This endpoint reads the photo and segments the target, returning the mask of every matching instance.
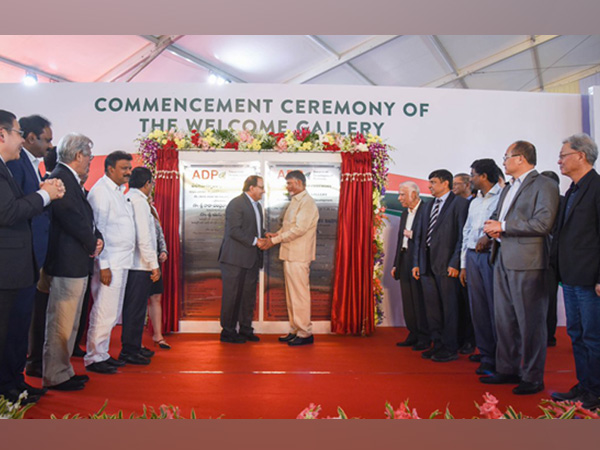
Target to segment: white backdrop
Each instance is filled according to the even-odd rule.
[[[516,92],[386,87],[233,84],[218,86],[196,84],[94,83],[55,83],[32,86],[0,84],[1,108],[12,111],[18,116],[42,114],[52,122],[56,143],[66,132],[75,131],[88,135],[95,143],[94,154],[104,155],[118,149],[134,152],[137,148],[135,139],[155,123],[165,128],[170,124],[186,130],[189,121],[195,121],[197,128],[233,126],[239,130],[245,122],[248,126],[272,125],[275,132],[286,128],[294,129],[299,125],[344,132],[366,130],[379,134],[395,149],[389,173],[423,179],[434,169],[445,168],[453,172],[468,172],[472,160],[492,156],[499,164],[506,148],[517,139],[533,141],[538,150],[538,170],[558,170],[556,160],[563,138],[582,130],[581,96],[571,94],[520,93]],[[384,281],[386,292],[384,325],[397,325],[403,323],[398,300],[400,296],[397,284],[387,276]],[[386,254],[393,255],[396,239],[397,218],[391,217],[386,233]],[[562,176],[561,185],[563,192],[570,183]],[[386,274],[391,269],[387,257]]]

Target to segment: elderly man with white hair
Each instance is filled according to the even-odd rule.
[[[412,347],[416,352],[429,349],[431,339],[429,334],[425,312],[421,282],[412,276],[413,231],[416,227],[422,210],[419,187],[416,183],[408,181],[400,184],[398,199],[405,210],[402,214],[399,228],[397,246],[393,267],[391,273],[394,278],[400,281],[404,319],[409,333],[408,337],[403,341],[396,344],[401,347]]]
[[[46,388],[67,391],[81,390],[89,379],[88,375],[75,375],[70,359],[79,323],[81,308],[89,277],[93,267],[93,260],[103,249],[102,234],[95,228],[93,212],[81,185],[81,180],[88,176],[92,155],[92,141],[82,134],[70,133],[62,138],[58,146],[58,163],[49,178],[62,180],[66,190],[64,197],[53,202],[48,253],[44,268],[45,273],[51,278],[46,321],[46,332],[43,353],[43,384]]]

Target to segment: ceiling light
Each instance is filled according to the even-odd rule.
[[[210,84],[215,84],[221,86],[219,85],[227,84],[231,83],[231,81],[226,79],[226,78],[220,76],[213,73],[211,73],[208,78],[209,85]]]
[[[26,86],[32,86],[37,84],[38,83],[38,79],[37,74],[31,72],[27,72],[22,81]]]

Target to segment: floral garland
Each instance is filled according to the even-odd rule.
[[[159,150],[195,150],[214,151],[218,149],[228,149],[240,151],[312,152],[370,152],[372,157],[373,209],[374,238],[373,242],[374,256],[373,282],[374,286],[375,320],[377,325],[381,324],[384,315],[382,310],[383,294],[383,259],[384,255],[383,230],[385,226],[385,208],[382,204],[387,179],[389,158],[388,151],[392,149],[389,145],[383,143],[381,138],[370,133],[365,136],[359,133],[347,136],[332,132],[324,133],[311,131],[307,128],[279,133],[259,131],[216,130],[209,128],[203,131],[194,129],[189,132],[174,130],[154,130],[147,135],[139,138],[139,153],[145,166],[151,169],[155,177],[157,173],[156,163]]]

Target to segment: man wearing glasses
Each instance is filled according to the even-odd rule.
[[[100,231],[95,227],[92,209],[86,198],[81,181],[87,178],[92,157],[92,140],[81,134],[71,133],[64,136],[58,144],[58,164],[51,174],[49,179],[61,179],[67,189],[64,197],[53,204],[48,252],[44,269],[45,273],[51,278],[46,320],[46,332],[43,353],[43,386],[52,389],[67,391],[81,390],[89,379],[88,375],[75,375],[70,359],[79,323],[82,304],[89,277],[93,269],[93,259],[102,251],[104,243]]]
[[[557,221],[557,230],[553,239],[552,256],[562,283],[567,321],[567,331],[571,339],[578,383],[569,392],[552,394],[553,399],[561,401],[581,401],[584,408],[593,409],[600,407],[600,175],[592,168],[598,156],[597,144],[587,134],[578,134],[569,137],[563,143],[558,162],[561,172],[573,181],[561,206]]]
[[[547,337],[546,318],[549,299],[546,284],[546,272],[549,266],[548,237],[552,230],[559,203],[558,186],[554,181],[539,174],[534,168],[537,162],[535,145],[525,141],[517,141],[507,149],[504,159],[505,173],[513,177],[513,181],[503,189],[498,205],[490,220],[484,223],[484,233],[494,240],[490,259],[494,264],[494,309],[497,332],[496,374],[488,377],[481,377],[480,382],[488,384],[519,384],[512,391],[518,395],[534,394],[544,389],[543,379],[546,354]]]
[[[4,370],[10,368],[5,357],[10,354],[14,355],[14,348],[6,349],[7,337],[14,336],[14,332],[21,332],[12,328],[11,311],[21,290],[33,287],[39,276],[39,272],[33,253],[30,219],[42,212],[44,207],[52,201],[63,197],[65,190],[63,183],[57,180],[39,184],[36,191],[25,194],[14,178],[6,163],[18,159],[24,141],[22,132],[14,114],[0,109],[0,271],[2,275],[0,279],[0,366],[3,372],[0,394],[12,402],[16,401],[24,387],[12,376],[4,377]],[[39,395],[32,395],[22,403],[30,403],[39,400]]]

